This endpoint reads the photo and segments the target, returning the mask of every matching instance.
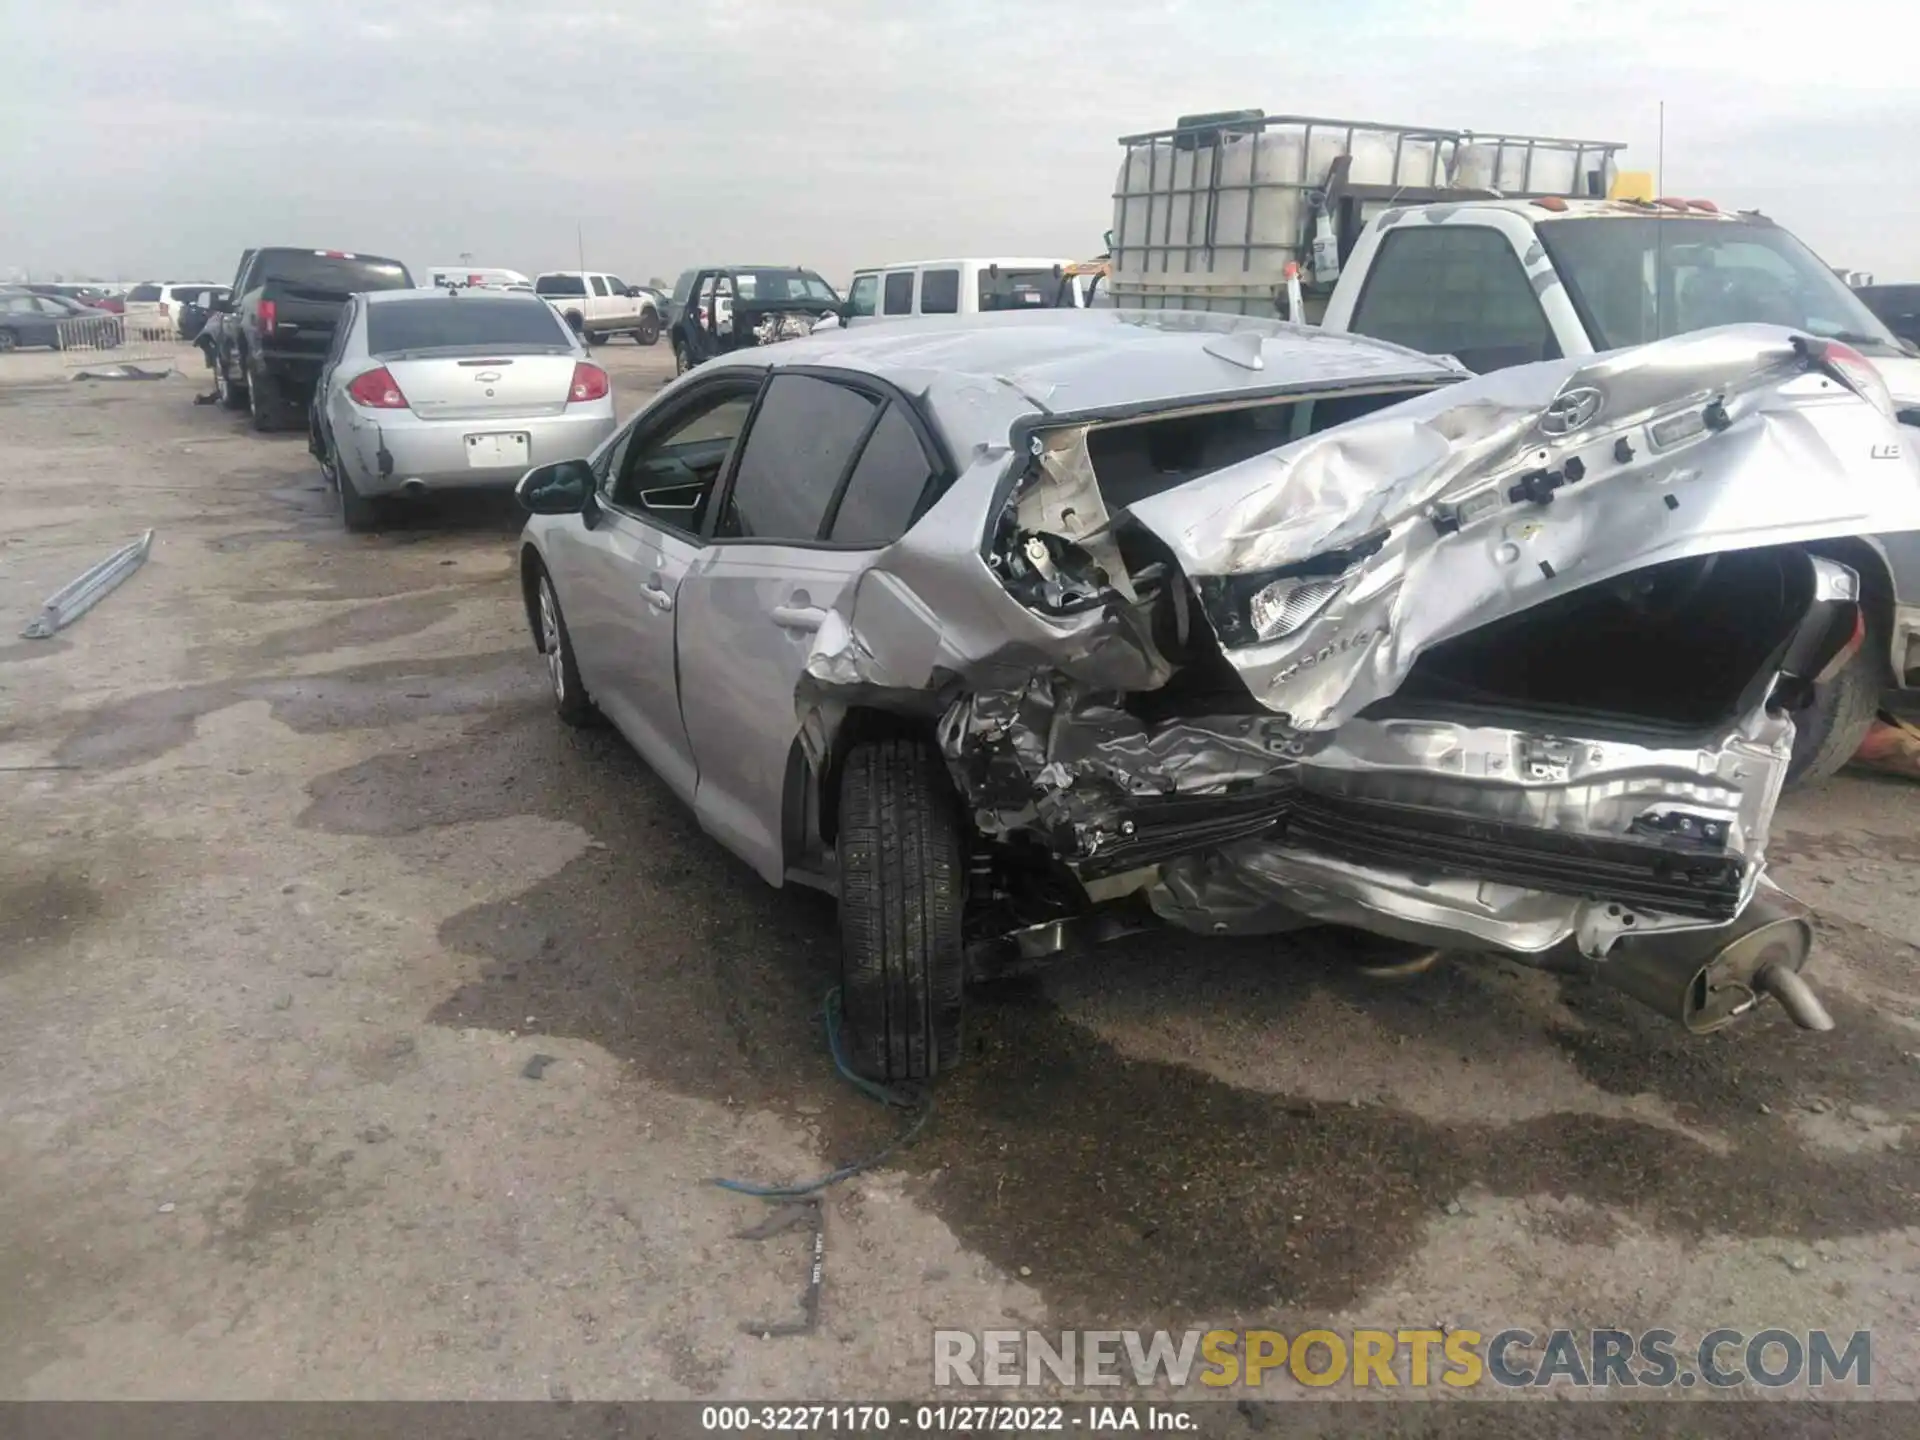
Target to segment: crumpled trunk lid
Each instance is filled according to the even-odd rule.
[[[1394,691],[1429,647],[1576,590],[1667,561],[1745,548],[1920,528],[1920,468],[1900,426],[1802,358],[1789,331],[1738,325],[1577,362],[1553,362],[1507,370],[1438,390],[1132,504],[1129,514],[1161,541],[1196,588],[1228,660],[1260,704],[1304,731],[1329,731]]]

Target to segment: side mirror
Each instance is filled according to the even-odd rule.
[[[590,465],[583,459],[569,459],[536,467],[528,471],[515,487],[515,495],[530,513],[553,515],[579,514],[586,509],[594,493],[595,479]]]

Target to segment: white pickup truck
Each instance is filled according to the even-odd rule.
[[[1426,130],[1240,111],[1185,118],[1170,130],[1129,137],[1116,191],[1108,287],[1113,305],[1275,315],[1453,356],[1475,372],[1616,349],[1723,324],[1771,322],[1856,351],[1884,383],[1888,405],[1902,421],[1920,427],[1920,353],[1894,335],[1828,267],[1784,227],[1755,212],[1729,212],[1702,200],[1612,198],[1620,183],[1617,143]],[[1826,547],[1862,575],[1868,643],[1797,719],[1796,778],[1830,775],[1851,758],[1888,692],[1920,689],[1920,532],[1857,536]]]

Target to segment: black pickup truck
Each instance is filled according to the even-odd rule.
[[[210,357],[221,402],[230,409],[249,409],[255,430],[270,431],[303,416],[333,338],[336,323],[349,295],[376,290],[413,288],[414,282],[405,266],[394,260],[334,250],[269,247],[244,252],[228,299],[216,305],[226,318],[215,329]]]

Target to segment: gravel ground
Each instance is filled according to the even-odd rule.
[[[1876,1396],[1919,1394],[1920,1157],[1911,1132],[1919,1090],[1920,808],[1900,781],[1847,777],[1782,807],[1776,874],[1820,910],[1819,981],[1840,1028],[1803,1035],[1773,1011],[1721,1037],[1690,1040],[1622,1000],[1503,965],[1454,965],[1394,984],[1358,979],[1326,938],[1227,944],[1145,937],[980,998],[963,1067],[919,1143],[830,1198],[823,1323],[812,1336],[755,1338],[742,1327],[792,1317],[806,1262],[803,1238],[736,1239],[764,1207],[706,1185],[708,1177],[803,1178],[884,1142],[892,1120],[833,1076],[817,1014],[835,965],[831,907],[814,895],[771,891],[710,841],[615,736],[568,732],[553,719],[517,600],[508,507],[441,503],[388,535],[346,537],[300,436],[253,436],[240,417],[192,402],[204,375],[190,351],[175,378],[65,383],[51,356],[0,361],[0,834],[0,1256],[0,1397],[899,1397],[929,1390],[932,1328],[1313,1325],[1873,1329]],[[153,559],[97,610],[51,642],[13,638],[46,592],[152,525]],[[602,351],[629,410],[658,386],[668,355],[621,342]]]

